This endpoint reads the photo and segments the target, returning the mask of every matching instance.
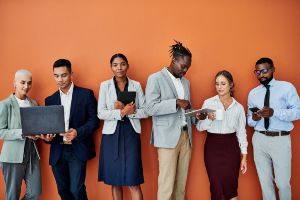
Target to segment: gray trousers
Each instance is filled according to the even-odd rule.
[[[269,136],[265,136],[263,133],[255,132],[252,139],[254,155],[254,159],[260,183],[262,190],[264,200],[276,200],[273,180],[274,180],[279,191],[280,200],[291,200],[291,187],[290,183],[291,173],[291,160],[292,156],[291,149],[291,140],[290,135],[284,136],[274,136],[276,137]]]
[[[21,188],[22,184],[22,180],[24,180],[26,185],[26,192],[22,200],[37,200],[41,193],[41,183],[40,168],[39,159],[36,152],[32,141],[28,140],[25,145],[25,149],[23,163],[8,163],[2,162],[2,169],[6,187],[6,200],[19,200],[20,198]]]

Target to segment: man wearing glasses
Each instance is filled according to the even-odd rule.
[[[255,132],[252,139],[254,155],[254,159],[262,190],[263,200],[275,200],[276,198],[273,181],[274,179],[279,192],[279,196],[281,200],[291,200],[291,188],[290,184],[291,170],[291,144],[290,131],[294,128],[292,121],[296,120],[300,118],[300,102],[299,97],[295,88],[292,84],[288,82],[275,80],[273,76],[275,69],[273,62],[270,58],[261,58],[256,63],[254,72],[258,80],[262,84],[251,90],[248,96],[248,113],[247,118],[249,127],[254,127]]]

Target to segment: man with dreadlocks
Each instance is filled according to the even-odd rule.
[[[191,155],[192,134],[191,123],[191,118],[184,115],[185,111],[191,108],[190,99],[190,84],[188,80],[183,77],[191,66],[191,61],[192,55],[188,48],[184,47],[180,42],[175,41],[176,43],[170,48],[171,62],[169,66],[164,68],[160,71],[149,76],[146,88],[146,107],[148,113],[152,118],[153,125],[151,139],[151,144],[157,147],[159,164],[158,189],[157,200],[168,200],[170,199],[183,200],[185,195],[185,189]]]

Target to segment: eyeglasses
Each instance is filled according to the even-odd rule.
[[[256,76],[260,76],[262,72],[262,74],[267,74],[268,73],[270,69],[265,68],[265,69],[258,70],[254,70],[254,72]]]

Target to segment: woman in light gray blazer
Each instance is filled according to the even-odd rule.
[[[41,193],[41,179],[40,174],[39,155],[34,140],[37,139],[33,136],[23,137],[22,134],[20,114],[20,107],[38,106],[36,102],[28,97],[27,94],[31,88],[32,84],[32,76],[30,72],[26,70],[18,70],[16,73],[14,82],[15,92],[6,99],[0,102],[0,137],[4,142],[1,150],[0,159],[1,164],[6,187],[6,200],[19,200],[21,190],[22,180],[24,180],[26,184],[26,192],[23,198],[24,200],[31,199],[35,200],[38,199]]]
[[[98,107],[98,118],[104,120],[104,123],[102,133],[102,138],[100,152],[98,181],[104,181],[104,183],[112,186],[112,191],[113,199],[122,199],[122,186],[128,186],[131,192],[132,198],[138,200],[143,199],[142,193],[140,185],[144,182],[141,155],[141,144],[140,137],[141,129],[140,118],[147,118],[147,114],[145,110],[145,98],[140,83],[136,81],[132,80],[127,77],[127,71],[129,67],[127,58],[122,54],[114,54],[110,61],[112,71],[114,75],[112,79],[102,82],[100,87]],[[119,93],[133,91],[136,93],[135,99],[129,103],[122,102],[118,99]]]

